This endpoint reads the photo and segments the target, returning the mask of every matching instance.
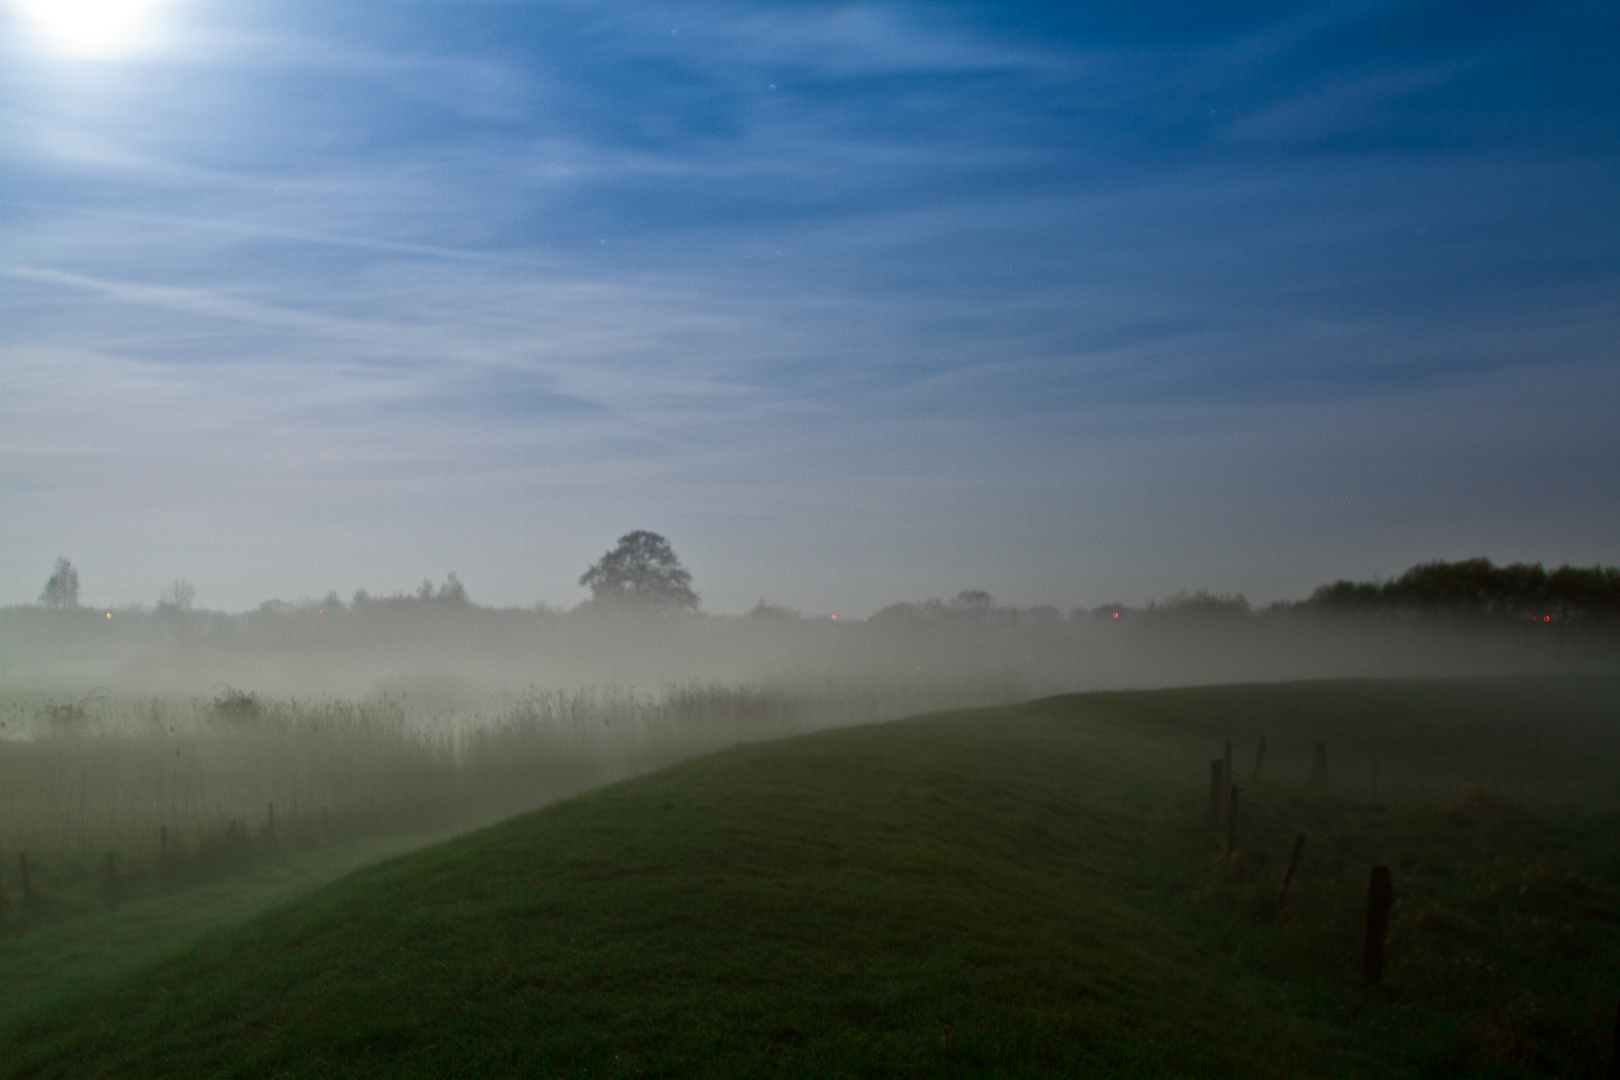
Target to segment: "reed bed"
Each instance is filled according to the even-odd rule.
[[[654,693],[612,689],[378,694],[358,701],[274,699],[220,685],[211,697],[129,697],[99,691],[73,698],[18,693],[0,703],[0,904],[8,882],[17,893],[23,855],[32,860],[32,891],[185,879],[231,871],[285,845],[335,842],[369,833],[435,831],[472,826],[738,741],[759,741],[829,726],[886,719],[927,709],[1010,701],[1028,691],[1011,678],[913,689],[813,689],[739,685],[686,685]]]

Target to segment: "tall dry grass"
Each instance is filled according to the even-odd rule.
[[[101,691],[70,699],[23,693],[0,700],[0,859],[30,852],[37,868],[53,863],[95,866],[111,851],[125,871],[230,865],[269,845],[331,841],[364,833],[439,830],[478,824],[737,741],[757,741],[835,725],[881,720],[922,710],[1012,701],[1026,691],[1015,680],[989,680],[903,690],[813,689],[743,685],[687,685],[656,693],[616,690],[481,692],[429,686],[352,701],[273,699],[220,686],[211,697],[129,697]]]

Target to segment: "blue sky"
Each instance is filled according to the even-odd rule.
[[[454,569],[481,603],[573,605],[584,567],[632,528],[668,535],[712,612],[742,611],[762,595],[810,612],[864,615],[889,602],[984,588],[1014,604],[1140,602],[1188,588],[1283,599],[1338,577],[1368,578],[1436,558],[1620,563],[1620,11],[1611,4],[1046,4],[157,2],[140,36],[87,57],[43,39],[21,0],[0,3],[0,602],[32,601],[59,553],[76,560],[88,603],[150,602],[173,577],[196,583],[199,604],[240,610],[267,598],[403,590]]]

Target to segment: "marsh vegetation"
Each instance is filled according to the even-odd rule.
[[[661,693],[618,690],[485,692],[423,680],[415,688],[353,701],[276,699],[221,686],[211,697],[128,697],[100,691],[65,701],[37,694],[0,699],[0,855],[0,888],[21,897],[21,858],[27,857],[31,903],[12,913],[58,911],[227,875],[283,849],[327,846],[380,835],[432,834],[485,822],[707,750],[934,707],[1010,699],[1018,689],[1003,684],[941,685],[931,695],[789,690],[742,685],[677,686]]]

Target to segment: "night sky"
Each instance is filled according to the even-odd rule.
[[[83,13],[51,30],[24,0],[0,0],[0,603],[33,602],[60,553],[80,567],[87,604],[151,603],[175,577],[196,583],[198,606],[242,610],[269,598],[403,591],[454,570],[481,604],[573,606],[585,566],[633,528],[666,534],[712,613],[744,611],[762,596],[810,613],[864,615],[886,604],[983,588],[1016,605],[1138,603],[1201,587],[1265,602],[1443,557],[1616,564],[1620,547],[1620,4],[1604,3],[1074,4],[58,1]]]

